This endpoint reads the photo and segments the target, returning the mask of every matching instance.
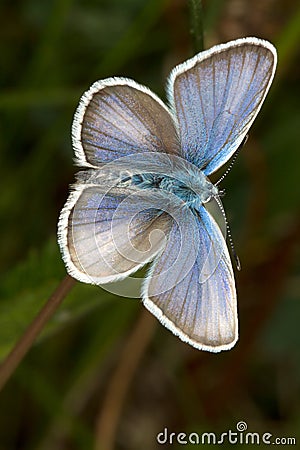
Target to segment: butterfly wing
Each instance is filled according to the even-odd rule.
[[[168,80],[168,86],[169,102],[177,117],[183,156],[189,161],[203,170],[206,175],[211,174],[223,165],[233,154],[241,144],[260,109],[271,84],[275,72],[277,56],[275,48],[269,42],[254,38],[244,38],[216,46],[199,54],[173,69]]]
[[[147,172],[151,169],[155,172],[161,165],[160,157],[166,156],[162,164],[169,168],[170,163],[167,154],[174,155],[181,153],[172,114],[160,99],[147,88],[125,78],[111,78],[95,82],[82,97],[74,117],[72,132],[73,144],[77,164],[90,169],[80,173],[77,181],[61,214],[58,227],[59,242],[64,260],[69,273],[83,282],[100,284],[122,279],[139,268],[154,257],[163,245],[170,221],[169,216],[158,208],[163,202],[162,193],[151,194],[128,185],[125,179],[130,179],[134,173]]]
[[[76,161],[78,165],[89,167],[99,167],[103,163],[107,163],[128,155],[146,152],[162,152],[176,154],[180,154],[180,149],[173,118],[169,110],[160,99],[147,88],[129,79],[123,78],[108,78],[94,83],[87,92],[83,94],[74,117],[72,130],[73,144],[75,151]]]
[[[170,231],[170,217],[158,209],[157,204],[162,204],[162,199],[158,198],[155,205],[155,194],[149,196],[149,192],[138,190],[133,188],[114,185],[110,187],[104,183],[93,184],[89,183],[74,185],[74,189],[61,213],[58,226],[59,243],[65,264],[70,275],[86,283],[100,284],[122,279],[135,271],[151,260],[161,249],[165,243],[164,236]]]
[[[234,276],[230,259],[224,238],[217,224],[207,211],[202,207],[191,231],[191,223],[184,223],[174,222],[164,249],[154,262],[144,286],[143,301],[146,307],[169,329],[181,339],[200,350],[206,350],[214,352],[229,349],[234,345],[238,337],[238,329],[236,295]],[[186,248],[185,236],[189,237],[191,247]],[[190,251],[191,248],[197,248],[191,255]],[[203,270],[210,272],[203,276]]]

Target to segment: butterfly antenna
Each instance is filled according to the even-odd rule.
[[[230,171],[232,168],[242,148],[246,143],[248,139],[248,135],[246,135],[241,144],[238,148],[233,156],[229,165],[227,169],[223,175],[221,177],[215,184],[216,185],[220,184]]]
[[[235,250],[235,249],[230,228],[226,216],[225,211],[219,197],[215,197],[215,199],[220,209],[225,221],[227,235],[228,237],[229,244],[234,261],[235,261],[237,270],[241,271],[241,265],[240,260]]]

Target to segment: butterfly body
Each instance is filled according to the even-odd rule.
[[[130,79],[117,77],[97,81],[83,94],[74,117],[72,135],[76,163],[85,170],[79,174],[60,216],[58,227],[58,240],[68,272],[80,281],[101,285],[126,278],[148,262],[153,261],[142,288],[142,302],[169,330],[197,349],[215,352],[231,349],[238,339],[238,325],[236,291],[233,270],[224,235],[208,206],[213,198],[222,209],[219,199],[221,192],[208,178],[228,161],[241,145],[262,105],[274,77],[277,59],[275,47],[267,41],[249,37],[218,45],[199,54],[174,68],[168,78],[167,106],[152,91]]]
[[[189,173],[183,172],[173,173],[173,176],[163,175],[165,174],[142,173],[137,175],[133,175],[131,181],[132,185],[136,186],[141,189],[159,189],[166,193],[172,194],[179,198],[183,203],[193,209],[198,209],[203,204],[208,202],[213,197],[218,196],[218,188],[211,183],[202,171],[201,171],[194,166],[192,171],[190,166]]]

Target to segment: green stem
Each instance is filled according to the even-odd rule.
[[[196,54],[204,50],[203,21],[203,13],[202,0],[189,0],[190,22],[190,31],[192,36],[193,42],[193,49]]]

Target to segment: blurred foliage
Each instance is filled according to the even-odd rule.
[[[105,440],[105,417],[115,421],[113,440],[117,450],[160,449],[155,436],[167,426],[170,431],[199,432],[236,430],[236,423],[241,420],[247,421],[249,431],[269,432],[276,436],[296,436],[300,443],[300,335],[298,327],[300,316],[299,238],[300,233],[299,194],[300,141],[299,76],[300,10],[297,0],[203,0],[204,47],[236,38],[253,35],[271,40],[279,49],[279,65],[276,79],[264,106],[251,131],[249,140],[230,174],[223,183],[227,193],[224,201],[243,269],[237,276],[240,316],[240,339],[234,350],[217,355],[200,352],[184,344],[160,326],[135,343],[130,337],[141,321],[141,307],[138,300],[118,298],[99,288],[77,284],[0,396],[0,450],[89,449]],[[67,196],[68,186],[73,180],[72,154],[70,128],[73,112],[83,91],[96,79],[116,75],[128,76],[149,87],[163,98],[165,78],[171,68],[193,54],[188,18],[188,0],[45,0],[18,0],[13,2],[2,0],[0,19],[1,88],[0,95],[1,230],[0,335],[0,358],[4,357],[62,279],[65,273],[55,239],[57,218]],[[119,405],[109,401],[110,397],[119,400]],[[115,394],[123,387],[123,396]]]

